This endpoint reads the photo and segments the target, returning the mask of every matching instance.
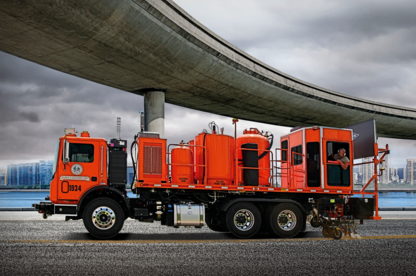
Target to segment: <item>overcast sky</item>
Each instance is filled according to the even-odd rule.
[[[213,0],[209,1],[177,0],[178,4],[200,22],[217,34],[261,61],[283,72],[310,83],[346,94],[385,103],[416,108],[416,1],[387,0],[361,1],[271,1]],[[53,158],[56,141],[66,127],[74,127],[80,132],[87,129],[94,137],[112,138],[116,137],[116,117],[122,117],[122,138],[131,142],[134,135],[139,129],[139,111],[143,109],[143,97],[111,88],[59,72],[0,52],[0,168],[6,168],[7,164],[29,162]],[[201,112],[166,104],[166,121],[165,132],[170,144],[189,140],[215,120],[220,127],[225,127],[226,133],[232,135],[233,129],[231,118]],[[381,145],[389,143],[391,150],[390,163],[396,167],[405,167],[405,158],[416,158],[416,141],[388,139],[378,139]],[[257,127],[261,130],[271,131],[277,136],[287,133],[289,128],[242,121],[239,126],[240,132],[247,127]]]

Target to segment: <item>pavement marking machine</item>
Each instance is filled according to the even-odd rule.
[[[210,125],[211,132],[202,131],[191,142],[167,145],[166,139],[161,139],[158,133],[138,132],[130,147],[134,171],[131,189],[136,196],[127,197],[127,141],[118,138],[107,141],[100,138],[92,138],[85,130],[78,137],[74,129],[65,129],[65,135],[57,141],[52,180],[50,184],[50,202],[42,202],[32,205],[46,218],[51,215],[64,215],[67,219],[82,219],[86,228],[92,236],[101,239],[109,239],[117,235],[122,228],[126,217],[143,222],[160,221],[161,225],[177,227],[199,227],[206,225],[214,231],[229,232],[239,238],[250,238],[261,230],[282,238],[291,238],[305,231],[307,221],[314,227],[322,227],[323,236],[338,239],[344,236],[355,237],[356,220],[362,223],[364,219],[379,220],[377,185],[377,167],[389,150],[378,148],[374,120],[369,121],[344,129],[317,126],[296,128],[280,138],[280,145],[273,151],[273,135],[254,128],[244,130],[244,134],[237,137],[237,119],[232,119],[236,129],[234,137],[225,135],[213,121]],[[374,166],[374,174],[361,191],[353,191],[353,164],[353,159],[373,156],[371,162]],[[351,162],[345,169],[333,158],[341,148],[344,152]],[[364,191],[372,181],[375,185],[374,192]]]

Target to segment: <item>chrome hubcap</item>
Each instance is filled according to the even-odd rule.
[[[296,225],[297,221],[296,215],[290,210],[284,210],[280,212],[277,219],[278,225],[281,229],[285,231],[289,231],[293,229]]]
[[[253,226],[255,221],[254,216],[252,212],[246,209],[242,209],[237,211],[234,216],[234,225],[241,231],[246,231],[250,230]]]
[[[105,230],[110,228],[114,225],[116,218],[115,213],[111,208],[102,206],[95,209],[92,215],[92,221],[95,226],[96,227],[101,230]]]

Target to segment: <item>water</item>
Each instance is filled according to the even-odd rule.
[[[49,191],[38,191],[40,192],[32,191],[30,192],[26,191],[4,192],[0,191],[0,207],[32,207],[32,203],[38,203],[42,200],[45,201],[44,198],[49,195]],[[379,207],[416,207],[416,193],[394,192],[388,193],[379,193]],[[129,191],[128,196],[130,197],[134,197],[136,196]]]

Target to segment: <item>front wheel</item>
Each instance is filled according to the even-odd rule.
[[[230,207],[226,214],[225,218],[227,227],[230,232],[234,235],[239,238],[249,238],[255,235],[259,230],[261,226],[261,214],[257,207],[251,203],[245,202],[241,202],[235,204]]]
[[[301,212],[298,207],[293,204],[289,203],[281,203],[271,208],[266,215],[267,217],[266,224],[268,229],[271,234],[274,234],[282,238],[290,238],[296,236],[300,232],[303,227],[304,220]]]
[[[120,205],[115,201],[111,199],[107,198],[98,198],[91,201],[86,207],[83,214],[83,219],[84,225],[90,234],[96,238],[101,239],[110,239],[117,235],[121,230],[123,226],[124,222],[124,213]]]

